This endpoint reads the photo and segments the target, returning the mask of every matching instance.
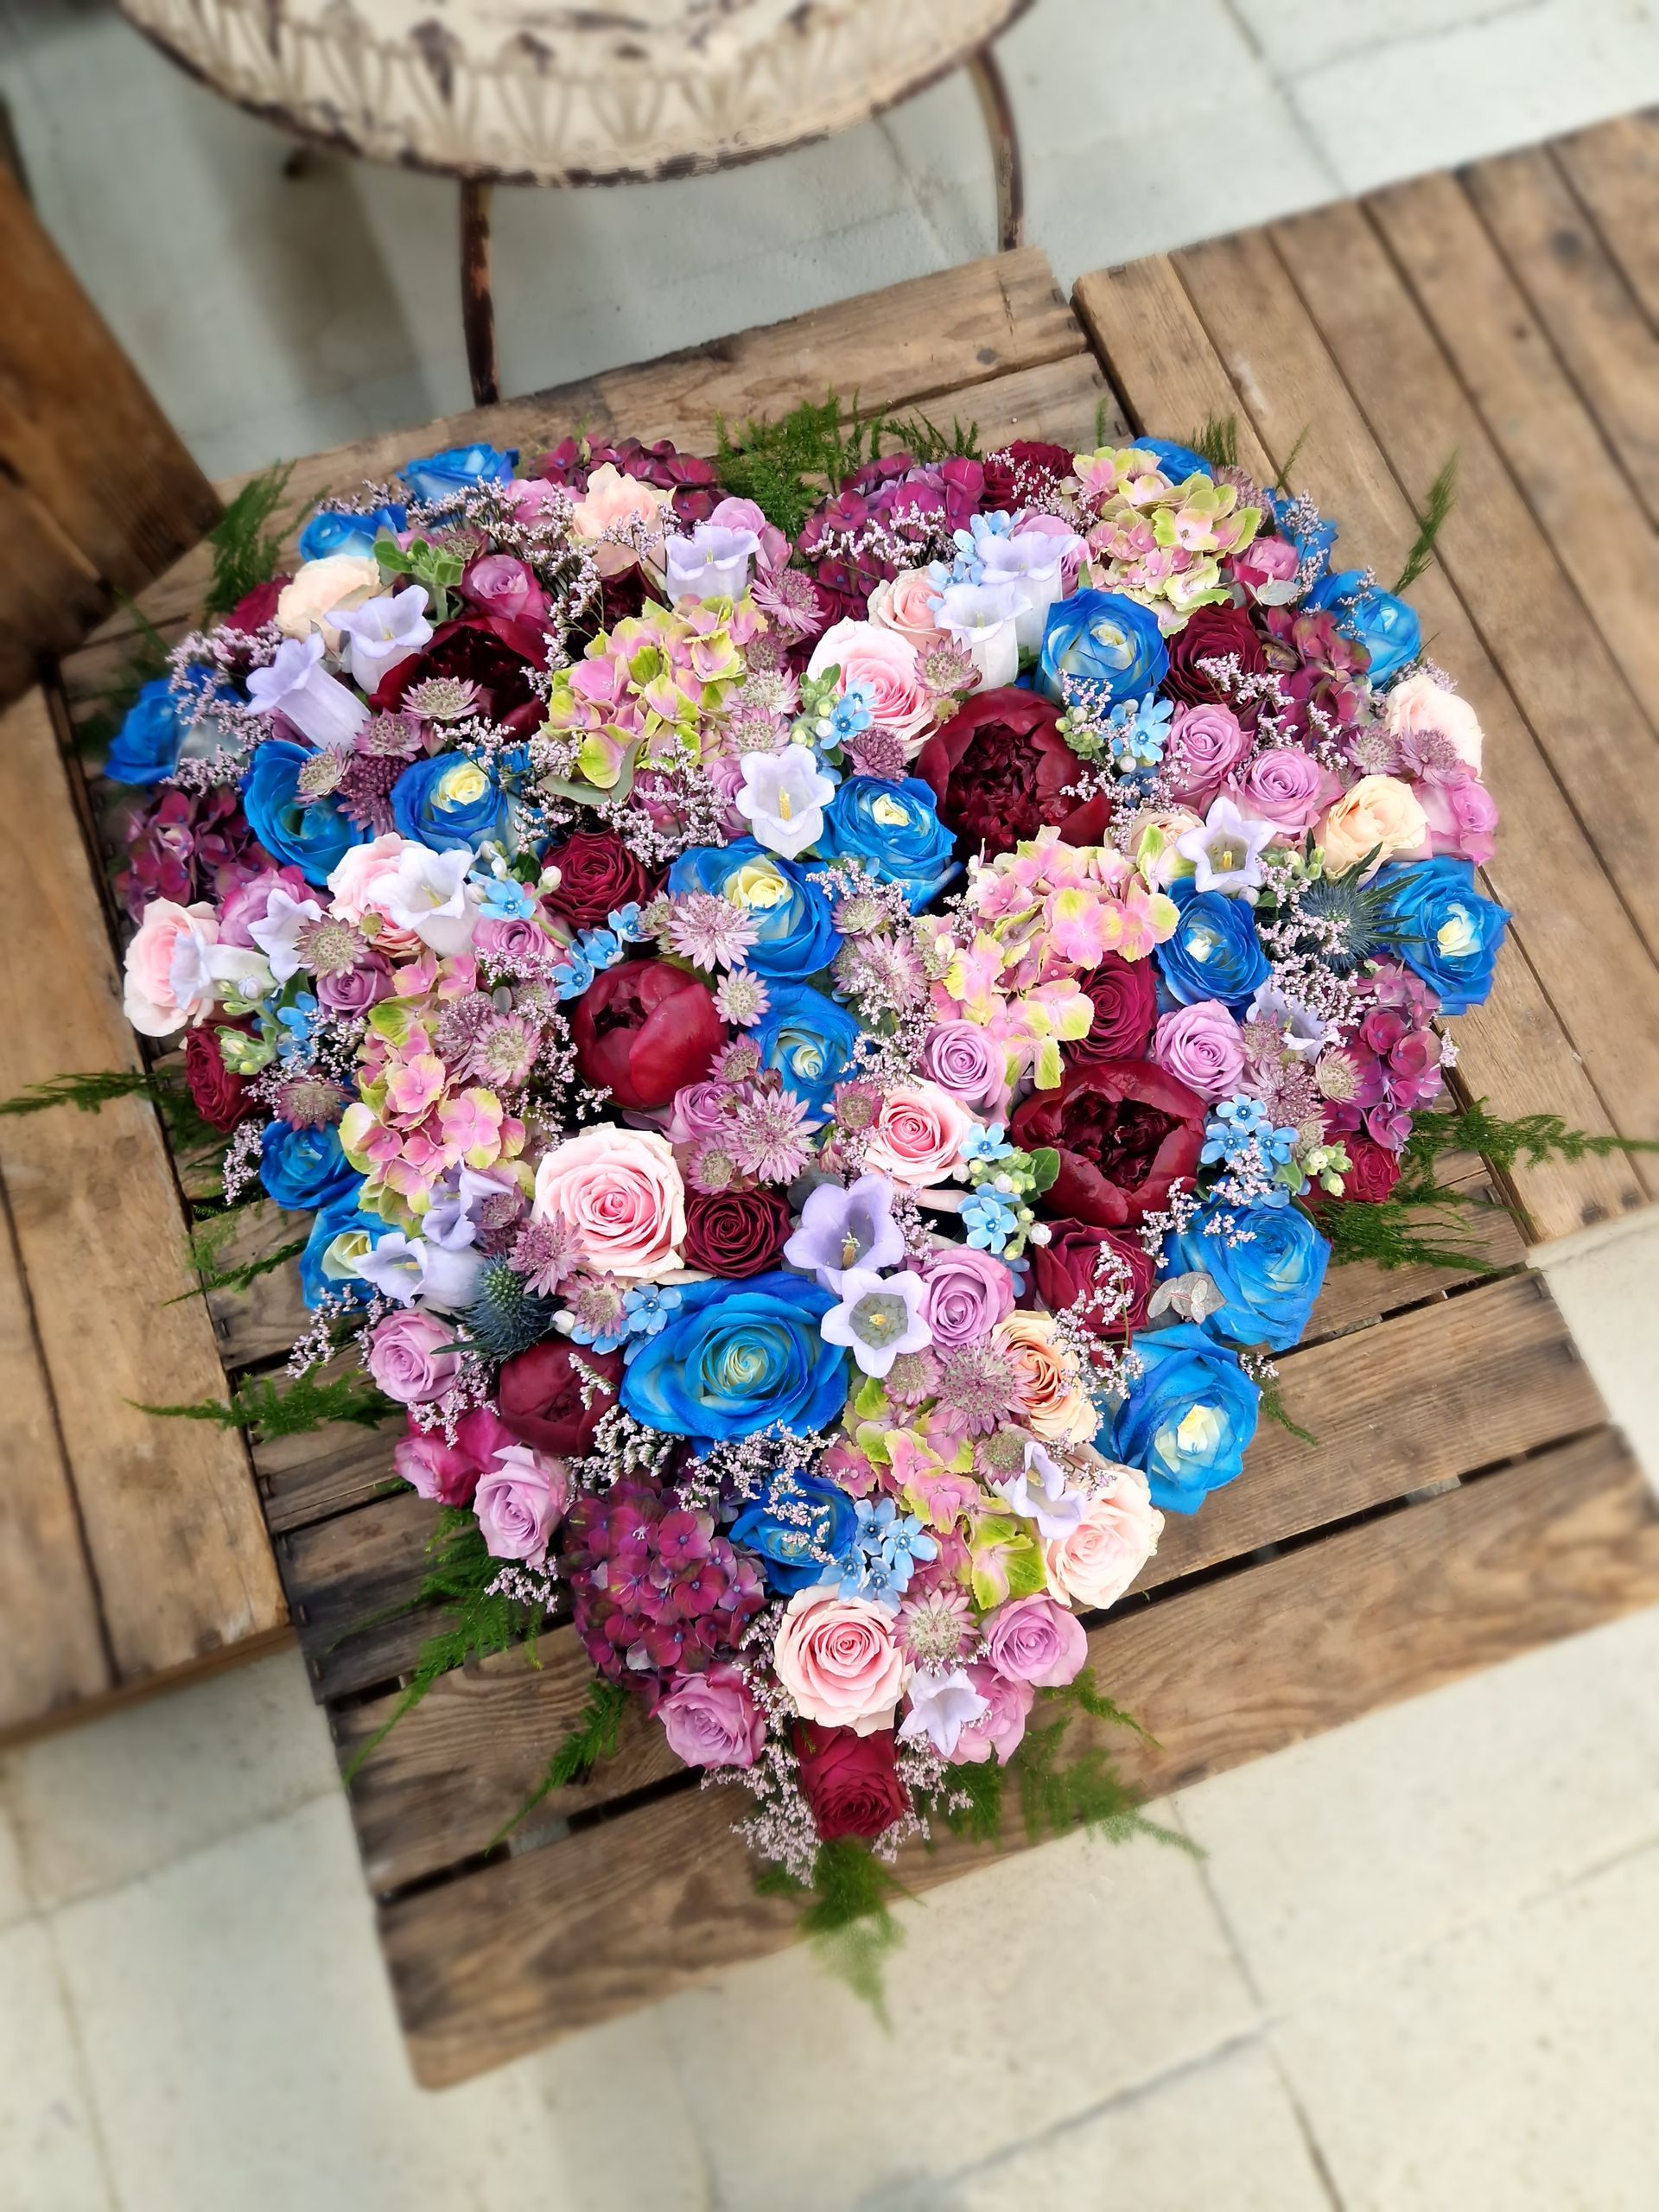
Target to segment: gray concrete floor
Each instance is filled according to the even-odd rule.
[[[1659,2200],[1659,1613],[1554,1648],[1184,1793],[1169,1808],[1209,1856],[1065,1844],[976,1876],[909,1910],[888,2039],[799,1953],[774,1959],[437,2099],[409,2083],[327,1738],[289,1656],[0,1761],[0,2212],[449,2212],[519,2200],[575,2212],[1139,2207],[1139,2212],[1648,2212]],[[44,219],[207,469],[225,473],[464,405],[451,190],[430,180],[308,155],[183,80],[93,0],[0,0],[0,77]],[[1065,282],[1078,271],[1558,131],[1659,99],[1659,16],[1640,0],[1041,0],[1004,50],[1030,164],[1031,231]],[[497,288],[506,388],[530,389],[779,315],[988,250],[992,194],[972,94],[955,82],[848,138],[730,176],[608,194],[499,195]],[[1550,1281],[1613,1411],[1659,1471],[1659,1226],[1650,1216],[1554,1255]]]

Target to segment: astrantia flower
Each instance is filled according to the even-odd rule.
[[[978,1639],[970,1618],[966,1592],[954,1589],[942,1589],[918,1599],[907,1599],[900,1606],[896,1629],[898,1642],[915,1666],[925,1674],[937,1675],[949,1672],[971,1653]]]
[[[528,1221],[518,1230],[509,1256],[513,1269],[525,1278],[527,1286],[536,1295],[550,1296],[580,1262],[582,1249],[581,1240],[561,1215],[546,1219]]]
[[[940,1359],[938,1398],[938,1411],[949,1427],[969,1434],[989,1433],[1012,1419],[1016,1403],[1015,1376],[1007,1361],[985,1347],[969,1347],[951,1351]]]
[[[745,1029],[756,1024],[770,1006],[770,995],[764,978],[741,968],[723,975],[715,991],[715,1006],[722,1020],[734,1027]]]
[[[908,772],[908,760],[904,742],[890,732],[873,727],[853,734],[847,741],[845,748],[848,764],[861,775],[894,781],[902,779]]]
[[[740,1179],[740,1172],[728,1137],[724,1135],[706,1139],[694,1148],[688,1162],[687,1177],[691,1187],[711,1196],[729,1189]]]
[[[480,1083],[493,1089],[517,1090],[528,1082],[543,1039],[540,1026],[518,1012],[492,1014],[480,1027],[464,1064],[455,1071],[463,1079]]]
[[[671,901],[668,935],[672,951],[704,971],[741,966],[757,938],[757,925],[749,912],[715,893],[693,892],[676,897]]]
[[[806,1103],[791,1090],[782,1089],[757,1093],[740,1104],[733,1116],[729,1142],[732,1155],[742,1170],[764,1182],[789,1183],[802,1171],[811,1154],[810,1130],[816,1126]]]
[[[445,723],[459,721],[478,712],[482,702],[477,683],[452,677],[427,677],[404,692],[402,703],[409,711],[429,720]]]
[[[814,634],[823,626],[829,610],[811,579],[798,569],[781,567],[769,569],[759,567],[751,582],[750,594],[754,605],[772,620],[787,636],[799,639]]]
[[[351,1096],[339,1083],[310,1075],[293,1077],[281,1084],[276,1099],[279,1117],[295,1128],[314,1129],[332,1127],[340,1120]]]
[[[346,974],[362,961],[369,947],[355,925],[329,916],[301,925],[294,941],[300,964],[319,976],[330,977]]]

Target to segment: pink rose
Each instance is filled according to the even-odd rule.
[[[1224,704],[1210,702],[1177,707],[1164,756],[1169,789],[1177,800],[1207,810],[1232,769],[1250,746],[1249,735],[1231,709]]]
[[[1296,576],[1300,558],[1294,545],[1285,539],[1260,537],[1227,563],[1227,572],[1255,596],[1268,582],[1285,582]]]
[[[460,589],[464,599],[487,613],[538,624],[545,616],[548,609],[547,595],[527,565],[513,556],[498,553],[483,556],[469,563],[462,575]]]
[[[265,868],[236,886],[226,897],[219,914],[219,943],[246,949],[255,947],[247,925],[264,919],[271,891],[279,887],[297,902],[317,895],[297,868],[288,866]]]
[[[1266,821],[1292,835],[1306,833],[1336,796],[1339,787],[1334,775],[1310,755],[1293,746],[1274,747],[1255,756],[1242,776],[1231,781],[1228,788],[1241,812],[1249,817]]]
[[[138,930],[126,949],[124,1008],[129,1022],[143,1034],[157,1037],[169,1034],[192,1021],[203,1020],[213,1006],[208,962],[219,932],[213,906],[207,901],[184,907],[167,899],[156,899],[146,908]]]
[[[443,1395],[454,1382],[461,1364],[453,1327],[425,1312],[407,1308],[385,1317],[375,1325],[366,1364],[374,1382],[387,1396],[406,1405],[428,1403]]]
[[[541,967],[552,964],[563,952],[563,944],[555,940],[535,919],[528,916],[484,917],[478,921],[472,941],[474,952],[480,960],[502,962],[515,969]]]
[[[728,496],[716,503],[709,515],[709,522],[720,528],[753,531],[760,541],[760,561],[764,569],[776,568],[787,561],[790,550],[789,540],[782,531],[767,520],[761,507],[751,499]]]
[[[1493,857],[1497,806],[1477,776],[1466,768],[1431,771],[1413,786],[1428,825],[1427,850],[1409,855],[1410,859],[1448,854],[1483,866]]]
[[[919,1056],[923,1072],[943,1089],[972,1108],[986,1111],[998,1110],[1007,1097],[1005,1053],[992,1044],[983,1027],[964,1020],[950,1020],[935,1025],[928,1030]]]
[[[375,918],[369,927],[376,948],[394,960],[417,957],[422,943],[413,931],[391,921],[385,901],[396,896],[399,861],[408,840],[389,831],[364,844],[350,848],[328,877],[327,888],[332,895],[331,913],[361,926],[368,915]]]
[[[935,722],[934,703],[923,683],[917,652],[907,638],[874,623],[846,619],[831,626],[817,644],[808,664],[809,676],[820,676],[831,665],[839,667],[842,691],[858,683],[869,686],[873,722],[908,745],[918,748]]]
[[[985,1621],[987,1657],[990,1665],[1000,1675],[1040,1688],[1062,1688],[1074,1680],[1088,1659],[1088,1637],[1075,1615],[1049,1596],[1033,1595],[1001,1605]]]
[[[671,504],[672,492],[623,474],[607,461],[590,474],[585,493],[570,511],[570,524],[577,537],[596,542],[595,560],[602,574],[617,576],[637,563],[636,543],[643,544],[648,555],[660,555],[663,511]]]
[[[563,1465],[526,1445],[513,1442],[499,1447],[478,1482],[473,1507],[491,1556],[523,1561],[532,1567],[544,1565],[549,1541],[569,1505],[574,1485]]]
[[[319,975],[314,982],[320,1007],[333,1014],[360,1014],[393,992],[391,963],[377,951],[368,954],[353,967],[340,974]]]
[[[1385,710],[1388,728],[1398,741],[1434,735],[1444,739],[1460,760],[1478,774],[1482,765],[1483,734],[1476,712],[1465,699],[1438,684],[1426,671],[1421,671],[1395,684],[1386,696]]]
[[[950,1758],[950,1764],[984,1764],[994,1753],[1000,1764],[1005,1764],[1022,1740],[1036,1692],[1029,1681],[1007,1678],[988,1664],[974,1662],[965,1669],[973,1688],[987,1702],[987,1710],[961,1730]]]
[[[1158,1019],[1151,1053],[1157,1065],[1208,1101],[1230,1096],[1236,1090],[1244,1071],[1246,1058],[1242,1033],[1231,1012],[1218,1001],[1202,1001],[1175,1009]]]
[[[512,1443],[515,1439],[489,1408],[478,1408],[463,1416],[457,1425],[455,1444],[446,1443],[442,1433],[421,1430],[410,1416],[406,1432],[393,1450],[395,1472],[424,1498],[454,1507],[470,1505],[480,1474],[499,1446]]]
[[[1126,1592],[1155,1550],[1164,1516],[1152,1506],[1146,1475],[1138,1469],[1118,1465],[1113,1488],[1090,1499],[1078,1524],[1061,1538],[1047,1540],[1044,1548],[1050,1592],[1058,1599],[1089,1610],[1108,1607]]]
[[[932,601],[938,596],[938,588],[925,568],[902,571],[893,578],[882,581],[869,595],[869,620],[907,640],[918,653],[937,643],[944,636],[935,621]]]
[[[764,1719],[756,1707],[741,1669],[729,1663],[716,1662],[702,1673],[680,1675],[657,1708],[656,1717],[662,1724],[671,1751],[689,1767],[752,1767],[767,1733]]]
[[[959,1166],[963,1144],[978,1124],[961,1103],[936,1083],[891,1086],[885,1091],[877,1117],[866,1141],[865,1169],[885,1173],[912,1187],[924,1188],[941,1182]]]
[[[797,1592],[789,1601],[774,1643],[773,1668],[779,1680],[804,1719],[830,1727],[847,1726],[861,1736],[892,1727],[905,1665],[893,1635],[891,1618],[881,1606],[861,1599],[842,1599],[819,1587]]]
[[[938,1348],[948,1349],[977,1343],[1014,1311],[1013,1279],[1006,1264],[990,1254],[968,1247],[952,1245],[934,1252],[920,1269],[925,1287],[920,1309]]]
[[[684,1186],[668,1139],[658,1133],[601,1125],[578,1132],[543,1157],[536,1173],[533,1217],[543,1222],[561,1217],[578,1239],[582,1256],[595,1271],[637,1280],[659,1281],[683,1268],[680,1248],[686,1229]]]

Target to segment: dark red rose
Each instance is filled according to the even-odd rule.
[[[763,1272],[775,1265],[791,1226],[790,1211],[783,1195],[772,1188],[705,1192],[688,1191],[686,1197],[687,1230],[683,1247],[687,1265],[724,1278],[742,1278]]]
[[[183,1046],[186,1081],[194,1109],[202,1120],[217,1131],[228,1135],[255,1109],[245,1079],[226,1066],[219,1044],[218,1028],[200,1027],[188,1030]]]
[[[1166,639],[1170,668],[1162,690],[1181,703],[1219,702],[1233,705],[1243,720],[1252,720],[1254,709],[1241,705],[1235,694],[1198,664],[1202,661],[1236,656],[1242,673],[1262,673],[1268,664],[1262,644],[1246,608],[1211,604],[1196,609],[1183,628]]]
[[[1052,1313],[1062,1311],[1099,1286],[1103,1288],[1122,1280],[1115,1271],[1101,1278],[1096,1274],[1100,1247],[1106,1244],[1128,1268],[1130,1302],[1122,1319],[1114,1322],[1109,1332],[1116,1337],[1126,1328],[1141,1328],[1148,1319],[1147,1306],[1157,1278],[1157,1262],[1136,1239],[1074,1219],[1050,1219],[1051,1239],[1047,1245],[1030,1247],[1033,1286],[1043,1306]],[[1101,1333],[1099,1313],[1085,1317],[1085,1324]]]
[[[1103,796],[1080,804],[1065,792],[1078,781],[1083,764],[1057,733],[1058,709],[1032,691],[1008,686],[976,694],[924,745],[912,772],[931,787],[941,821],[971,849],[981,847],[991,856],[1011,850],[1046,825],[1057,826],[1068,842],[1084,846],[1101,842],[1109,819],[1109,805]]]
[[[480,709],[512,729],[526,733],[538,727],[545,709],[529,683],[531,670],[546,665],[546,645],[538,622],[476,612],[439,624],[424,651],[400,663],[386,675],[371,696],[370,704],[382,713],[397,712],[409,689],[429,677],[442,677],[474,683],[482,695]]]
[[[990,509],[1007,509],[1027,503],[1033,492],[1073,473],[1073,454],[1065,446],[1038,441],[1019,440],[988,456],[984,463],[983,496]]]
[[[1343,1201],[1366,1204],[1380,1203],[1389,1198],[1401,1178],[1402,1167],[1400,1154],[1364,1137],[1350,1135],[1344,1141],[1351,1164],[1351,1170],[1344,1177]]]
[[[1147,1062],[1109,1061],[1069,1067],[1058,1089],[1033,1092],[1015,1111],[1009,1128],[1012,1141],[1026,1151],[1051,1147],[1059,1154],[1059,1172],[1047,1200],[1052,1211],[1103,1229],[1132,1226],[1165,1205],[1173,1182],[1196,1172],[1208,1107],[1191,1089]]]
[[[572,1459],[583,1456],[604,1413],[613,1404],[624,1367],[620,1352],[601,1354],[586,1346],[575,1351],[564,1340],[550,1339],[510,1357],[500,1370],[497,1396],[500,1421],[519,1441],[558,1457]],[[603,1378],[610,1386],[608,1392],[589,1387],[589,1404],[583,1406],[583,1369]]]
[[[577,930],[602,927],[611,912],[632,902],[646,903],[654,893],[657,883],[614,831],[576,831],[545,857],[560,869],[561,880],[556,889],[543,895],[546,905]]]
[[[908,1798],[897,1774],[895,1740],[891,1732],[877,1731],[861,1738],[849,1727],[825,1728],[802,1723],[793,1732],[802,1786],[821,1840],[827,1842],[849,1835],[874,1840],[905,1815]]]
[[[277,603],[282,591],[291,579],[286,575],[278,575],[254,588],[235,604],[225,619],[225,627],[247,632],[256,631],[275,619]]]
[[[1062,1052],[1066,1061],[1087,1065],[1107,1059],[1128,1059],[1145,1057],[1156,1019],[1156,995],[1149,959],[1132,963],[1109,952],[1095,969],[1079,977],[1080,985],[1094,1004],[1094,1020],[1086,1038],[1067,1043]]]
[[[607,1087],[619,1107],[646,1114],[668,1104],[677,1089],[702,1079],[727,1035],[708,988],[694,976],[663,961],[639,959],[605,969],[575,1002],[569,1026],[581,1074],[589,1084]]]

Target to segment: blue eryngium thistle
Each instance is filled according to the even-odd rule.
[[[524,1281],[504,1259],[487,1261],[480,1274],[474,1296],[462,1315],[467,1332],[480,1351],[490,1360],[502,1361],[543,1340],[554,1332],[555,1301],[530,1291]]]

